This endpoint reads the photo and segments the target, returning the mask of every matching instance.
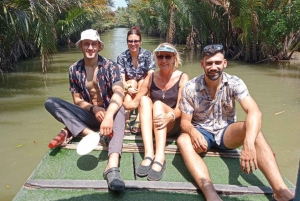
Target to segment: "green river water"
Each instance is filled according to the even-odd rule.
[[[82,58],[82,53],[74,48],[66,49],[53,56],[52,65],[46,74],[41,73],[41,64],[38,58],[20,63],[17,72],[0,76],[0,138],[0,201],[12,200],[16,194],[49,149],[47,145],[63,126],[53,118],[44,108],[44,103],[47,97],[55,96],[71,101],[68,80],[68,68],[74,62]],[[281,173],[295,184],[297,176],[300,151],[299,145],[300,141],[300,61],[283,62],[279,63],[252,65],[230,60],[225,72],[236,75],[244,80],[252,96],[257,102],[263,114],[262,130],[276,157]],[[116,60],[118,54],[127,49],[126,39],[127,29],[119,28],[101,34],[101,39],[105,44],[105,48],[99,53],[104,57]],[[203,72],[199,65],[200,57],[199,52],[185,51],[183,46],[176,46],[182,54],[183,64],[180,69],[185,72],[192,78]],[[165,39],[143,36],[142,47],[152,51]],[[245,115],[238,104],[238,120],[245,120]],[[99,174],[99,179],[103,177]]]

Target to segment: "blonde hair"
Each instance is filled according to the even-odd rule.
[[[161,43],[153,52],[154,57],[157,63],[157,58],[156,53],[164,51],[166,52],[170,52],[174,54],[175,59],[174,66],[174,70],[177,70],[180,65],[182,65],[182,61],[178,51],[177,50],[172,44],[168,43]]]

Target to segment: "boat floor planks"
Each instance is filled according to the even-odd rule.
[[[193,179],[188,171],[180,154],[174,138],[168,138],[165,150],[166,154],[166,169],[163,177],[161,181],[147,181],[147,177],[139,177],[135,174],[136,170],[144,156],[144,150],[141,136],[133,135],[124,137],[123,150],[122,156],[120,162],[121,175],[125,183],[125,191],[121,193],[112,192],[108,190],[107,183],[102,177],[102,173],[105,168],[107,161],[107,146],[100,144],[89,155],[79,156],[76,152],[76,147],[81,138],[74,138],[66,147],[53,149],[48,152],[15,197],[13,201],[34,200],[58,200],[62,201],[85,200],[154,200],[158,201],[163,200],[205,200],[204,196],[195,184]],[[215,188],[222,199],[231,201],[242,200],[264,201],[271,199],[272,191],[268,182],[260,170],[256,170],[253,174],[248,175],[242,172],[240,166],[240,150],[219,151],[211,149],[206,153],[200,154],[207,165]],[[283,177],[290,190],[295,191],[295,186],[285,178]]]

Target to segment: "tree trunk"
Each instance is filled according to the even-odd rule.
[[[175,5],[173,1],[172,0],[170,7],[170,14],[169,27],[166,40],[167,42],[173,44],[175,41],[175,28],[176,30],[174,19],[175,9]]]

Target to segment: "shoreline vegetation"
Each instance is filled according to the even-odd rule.
[[[185,45],[185,49],[200,49],[207,44],[220,43],[225,47],[227,58],[244,61],[250,63],[259,63],[283,60],[300,60],[300,1],[260,0],[242,1],[228,0],[224,1],[218,0],[188,0],[184,1],[178,0],[165,1],[155,0],[125,0],[128,6],[114,10],[116,3],[112,0],[80,0],[75,2],[70,0],[49,2],[45,0],[13,0],[11,1],[2,1],[0,9],[0,20],[2,31],[0,35],[0,74],[13,71],[19,61],[26,60],[39,56],[42,62],[41,71],[46,72],[51,60],[51,56],[62,47],[68,46],[72,42],[77,41],[81,31],[88,28],[96,29],[100,32],[118,27],[140,26],[144,33],[152,36],[163,37],[168,43]]]

